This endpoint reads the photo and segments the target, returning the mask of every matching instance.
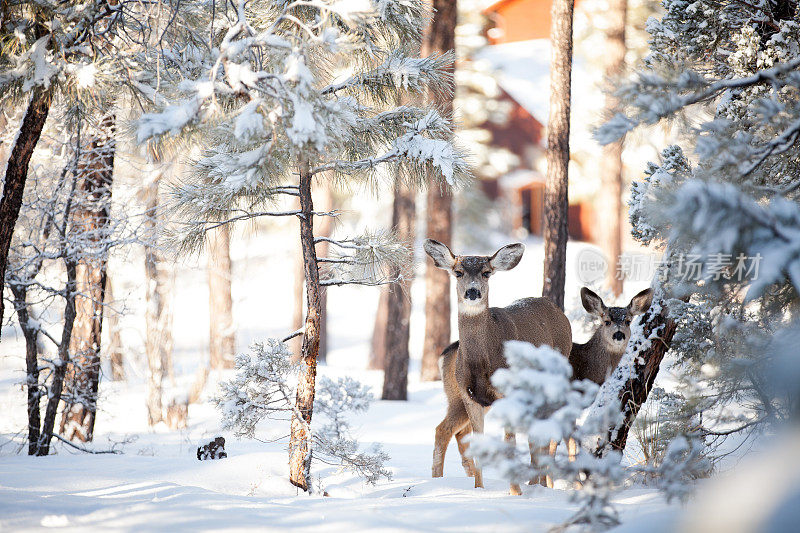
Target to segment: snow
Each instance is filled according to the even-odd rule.
[[[297,146],[302,146],[307,143],[312,143],[316,145],[317,149],[322,149],[326,141],[325,129],[317,121],[314,115],[314,109],[312,104],[308,101],[298,98],[293,98],[293,114],[291,126],[287,131],[288,138]]]
[[[78,83],[78,87],[84,89],[93,87],[95,83],[95,79],[97,72],[97,66],[93,63],[82,65],[76,65],[74,74]]]
[[[195,119],[199,111],[202,99],[199,96],[186,99],[180,103],[167,106],[161,113],[146,113],[141,116],[137,133],[137,142],[142,143],[153,137],[169,133],[176,135],[180,133],[183,128]]]
[[[258,108],[263,101],[260,99],[254,99],[242,108],[242,110],[237,117],[234,124],[234,135],[238,140],[243,141],[251,137],[256,137],[264,132],[264,117],[258,112]]]
[[[395,140],[394,147],[400,153],[424,163],[429,161],[434,167],[438,168],[449,185],[454,185],[454,168],[460,161],[460,157],[450,142],[440,139],[433,139],[423,136],[421,132],[431,128],[433,123],[441,119],[436,112],[430,111],[425,117],[413,124],[406,124],[412,130]]]
[[[47,34],[37,40],[15,60],[16,66],[5,72],[0,72],[0,84],[8,81],[27,77],[22,86],[23,91],[27,92],[38,86],[49,88],[51,78],[58,73],[58,68],[51,62],[52,58],[48,48],[51,36]]]
[[[286,440],[271,441],[289,433],[285,421],[264,421],[257,427],[256,440],[240,439],[221,429],[221,415],[208,400],[222,376],[211,375],[202,403],[190,405],[187,429],[170,432],[163,424],[149,429],[144,401],[146,373],[141,347],[144,321],[139,315],[123,320],[123,342],[132,352],[127,362],[128,384],[102,379],[94,448],[106,449],[119,442],[122,455],[88,455],[75,452],[62,444],[55,444],[58,454],[40,459],[17,454],[18,432],[25,426],[25,395],[20,385],[24,367],[21,334],[5,327],[0,350],[0,466],[0,532],[59,526],[83,531],[110,530],[145,530],[186,531],[213,530],[354,531],[458,531],[463,530],[544,531],[570,517],[578,507],[570,501],[571,490],[526,486],[522,497],[508,496],[508,484],[488,469],[484,472],[485,489],[473,489],[473,480],[464,474],[455,442],[449,447],[442,479],[430,478],[434,429],[444,416],[447,402],[440,383],[422,383],[418,380],[423,330],[424,283],[421,264],[412,289],[413,301],[409,402],[374,401],[366,413],[350,419],[353,434],[365,449],[379,443],[391,457],[386,464],[394,479],[372,486],[334,467],[315,465],[316,493],[309,497],[288,483]],[[269,235],[235,232],[233,239],[234,282],[233,293],[238,349],[243,352],[249,343],[290,332],[292,247],[294,232],[277,226]],[[374,396],[380,396],[382,372],[364,370],[379,291],[368,287],[329,288],[330,322],[330,350],[327,365],[320,365],[319,375],[335,380],[348,375],[370,387]],[[175,331],[176,388],[192,382],[197,365],[207,357],[207,293],[202,259],[179,261],[176,272]],[[529,238],[520,266],[492,277],[491,305],[506,305],[521,297],[541,294],[542,241]],[[615,501],[625,520],[641,520],[668,507],[653,488],[634,487],[621,493]],[[131,294],[130,309],[137,310],[142,264],[128,257],[111,265],[116,268],[115,295]],[[220,435],[226,437],[227,460],[197,461],[196,448]],[[567,303],[578,293],[575,256],[587,245],[571,242],[568,248]],[[373,200],[359,203],[383,216],[388,213]],[[456,251],[491,253],[493,249]],[[502,236],[503,245],[513,240]]]

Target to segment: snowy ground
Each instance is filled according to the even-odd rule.
[[[527,486],[524,497],[507,496],[507,485],[487,474],[486,489],[474,489],[462,470],[455,445],[451,443],[443,479],[430,479],[433,431],[445,412],[445,400],[440,383],[421,383],[417,380],[423,323],[423,284],[417,281],[412,289],[414,300],[410,400],[406,402],[374,402],[368,413],[352,424],[362,444],[381,443],[389,454],[393,480],[373,487],[323,464],[314,467],[319,491],[314,495],[299,494],[287,481],[286,441],[266,442],[240,440],[220,431],[218,414],[208,402],[190,406],[188,429],[174,432],[164,427],[148,428],[144,403],[144,364],[138,352],[144,330],[141,318],[126,319],[124,335],[132,354],[127,363],[130,380],[124,384],[103,380],[94,447],[101,450],[117,443],[122,455],[85,455],[56,443],[57,455],[33,459],[19,453],[25,423],[21,339],[11,328],[5,328],[0,353],[0,407],[4,414],[0,424],[0,532],[56,527],[85,530],[202,530],[235,529],[417,531],[543,531],[569,517],[574,510],[567,491]],[[240,351],[252,340],[279,335],[289,330],[291,291],[290,257],[276,237],[269,238],[245,237],[234,246],[234,305]],[[370,385],[379,394],[383,373],[364,370],[378,293],[372,288],[343,288],[330,290],[330,355],[319,373],[333,377],[349,375]],[[190,261],[176,271],[176,388],[187,387],[196,368],[207,358],[207,326],[205,273]],[[541,294],[541,243],[531,239],[522,265],[491,280],[491,304],[504,306],[518,297]],[[631,488],[617,499],[624,520],[645,523],[649,514],[663,515],[667,504],[650,488]],[[120,284],[134,312],[141,304],[140,265],[135,257],[118,264]],[[221,434],[226,436],[229,459],[198,462],[195,448]],[[574,307],[579,286],[573,272],[576,253],[585,245],[570,246],[567,300]],[[285,422],[264,423],[258,436],[263,441],[282,437],[289,431]],[[205,395],[214,394],[210,384]]]

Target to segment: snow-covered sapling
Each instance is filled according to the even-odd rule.
[[[583,428],[577,423],[584,409],[591,404],[598,390],[597,385],[588,380],[572,381],[572,367],[562,354],[547,345],[537,347],[529,343],[509,340],[505,345],[505,355],[509,367],[497,370],[491,378],[492,383],[503,397],[496,401],[487,416],[496,421],[508,432],[525,434],[532,445],[543,446],[572,439],[581,444],[585,432],[597,431],[595,428]],[[581,447],[573,461],[564,456],[540,457],[534,465],[530,464],[526,453],[518,449],[514,443],[493,435],[472,435],[470,439],[469,454],[483,464],[497,470],[502,477],[513,483],[520,483],[538,476],[548,476],[569,481],[584,481],[584,490],[576,492],[575,496],[581,503],[580,509],[567,523],[607,528],[619,522],[609,500],[611,489],[621,481],[621,469],[618,453],[599,458]]]
[[[299,365],[291,363],[291,353],[286,344],[276,339],[269,339],[267,344],[255,343],[249,352],[236,355],[236,372],[233,378],[220,384],[220,393],[214,401],[222,413],[222,427],[233,431],[237,435],[254,439],[258,423],[265,419],[286,420],[296,415],[294,402]],[[367,410],[372,397],[367,387],[349,377],[332,380],[322,376],[319,380],[314,407],[323,418],[305,429],[311,436],[309,453],[312,458],[326,464],[335,464],[362,477],[369,483],[374,484],[382,477],[390,479],[391,475],[384,465],[389,456],[377,444],[367,451],[361,451],[358,443],[351,434],[350,425],[345,415],[349,413],[361,414]]]

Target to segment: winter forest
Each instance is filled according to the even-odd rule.
[[[1,0],[0,13],[0,532],[47,529],[145,531],[275,530],[279,531],[792,532],[800,521],[800,179],[800,5],[787,0]]]

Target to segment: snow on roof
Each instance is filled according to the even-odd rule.
[[[550,44],[549,39],[537,39],[494,45],[485,47],[476,54],[477,59],[487,61],[496,73],[496,81],[512,98],[542,124],[547,125],[549,113],[549,94]],[[572,88],[573,102],[575,98],[575,87],[589,86],[587,73],[581,61],[573,59]]]

